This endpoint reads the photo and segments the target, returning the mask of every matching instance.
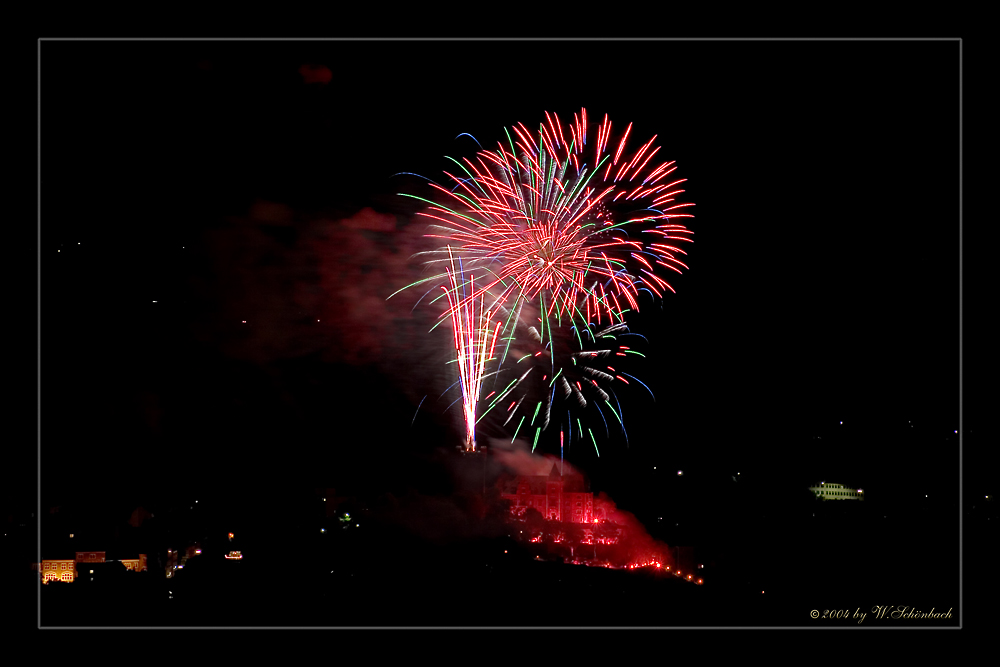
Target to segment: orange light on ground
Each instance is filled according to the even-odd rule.
[[[698,585],[703,584],[703,580],[702,579],[698,579],[697,582]]]

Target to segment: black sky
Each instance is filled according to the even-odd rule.
[[[388,467],[397,476],[434,473],[392,462],[393,457],[449,444],[448,418],[428,417],[409,427],[420,397],[442,391],[435,340],[405,318],[411,304],[383,306],[423,230],[412,203],[395,194],[417,181],[392,175],[408,171],[439,179],[447,156],[471,154],[467,131],[489,148],[517,121],[531,126],[553,110],[565,120],[584,106],[593,120],[608,114],[617,129],[633,122],[637,140],[657,135],[663,158],[676,161],[694,208],[690,271],[671,282],[677,291],[633,321],[650,342],[640,375],[657,396],[622,396],[629,442],[612,437],[597,462],[589,452],[578,454],[593,476],[629,460],[721,468],[754,464],[805,478],[824,468],[870,480],[904,469],[927,474],[956,468],[959,407],[958,45],[954,42],[158,42],[43,42],[41,54],[42,493],[75,494],[86,488],[156,498],[206,487],[259,489],[289,483],[372,484]],[[366,207],[397,217],[397,233],[352,230],[342,223]],[[893,429],[913,420],[929,434],[903,461]],[[307,83],[304,73],[330,71],[330,82]]]

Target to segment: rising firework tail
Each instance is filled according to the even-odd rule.
[[[447,314],[451,318],[459,379],[462,389],[464,423],[466,427],[465,451],[475,451],[476,411],[486,364],[493,360],[495,345],[501,326],[500,320],[492,327],[493,310],[485,309],[485,293],[479,293],[478,306],[476,298],[468,298],[469,293],[476,294],[474,274],[466,279],[460,260],[457,269],[453,258],[450,269],[446,271],[451,288],[441,287],[448,299],[449,307]]]

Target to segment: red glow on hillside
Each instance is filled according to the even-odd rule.
[[[664,576],[674,572],[680,580],[701,583],[693,577],[685,579],[676,569],[674,549],[653,538],[634,514],[620,509],[605,493],[592,493],[585,475],[569,463],[554,456],[533,454],[525,447],[505,447],[493,440],[489,451],[507,471],[496,482],[511,538],[515,539],[537,560],[555,561],[586,566],[646,571]]]
[[[510,535],[522,542],[535,553],[536,558],[590,566],[624,569],[651,568],[655,571],[670,572],[673,562],[670,547],[652,538],[638,520],[630,513],[618,509],[607,495],[590,493],[583,477],[570,468],[559,474],[559,465],[547,461],[550,468],[545,475],[523,474],[502,478],[498,483],[502,501],[508,506],[508,521],[512,528]],[[528,472],[541,472],[538,465]]]

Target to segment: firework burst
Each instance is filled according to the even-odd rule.
[[[585,408],[584,385],[619,418],[598,380],[628,382],[623,376],[577,363],[612,351],[577,351],[591,357],[559,356],[557,349],[558,331],[586,332],[594,340],[594,328],[623,327],[625,312],[639,309],[640,291],[658,298],[673,287],[659,274],[688,268],[680,259],[692,233],[676,220],[692,217],[685,209],[693,204],[677,203],[685,179],[674,178],[675,162],[657,162],[656,136],[640,146],[628,148],[632,125],[612,141],[612,125],[607,116],[595,127],[589,125],[583,108],[566,126],[549,112],[535,135],[518,123],[494,151],[482,150],[473,159],[453,160],[462,173],[446,173],[452,181],[450,188],[431,182],[438,195],[434,200],[402,194],[422,200],[429,206],[419,214],[433,219],[427,236],[443,240],[442,248],[421,254],[429,265],[445,269],[406,287],[447,284],[448,308],[443,320],[450,319],[454,328],[468,433],[467,448],[473,443],[478,393],[487,362],[502,368],[513,343],[526,337],[539,348],[535,362],[494,398],[485,413],[538,375],[551,383],[548,400],[537,402],[533,425],[543,404],[549,406],[535,436],[547,426],[556,390]],[[522,310],[530,303],[539,312],[538,328],[521,323]],[[498,337],[503,343],[500,358],[494,360],[492,351]],[[499,316],[500,328],[483,324]],[[461,265],[461,283],[456,279],[455,260]],[[547,358],[549,365],[547,374],[538,365]],[[490,354],[483,353],[491,334]]]
[[[435,220],[428,235],[446,241],[447,247],[430,253],[429,264],[448,262],[446,248],[450,246],[461,256],[467,268],[482,275],[479,289],[501,302],[545,300],[546,316],[568,317],[586,323],[621,322],[627,309],[637,309],[640,290],[659,297],[672,286],[658,274],[666,270],[679,273],[687,266],[678,257],[687,254],[678,246],[691,240],[689,230],[675,219],[693,217],[684,210],[692,204],[676,203],[684,179],[673,179],[674,163],[653,161],[660,148],[652,146],[656,136],[633,151],[625,151],[632,125],[617,142],[610,142],[612,126],[606,115],[588,149],[586,110],[582,110],[565,129],[555,114],[546,113],[547,123],[541,123],[536,139],[521,123],[507,133],[508,145],[499,144],[497,151],[480,151],[474,160],[454,161],[465,175],[447,174],[455,184],[450,189],[432,183],[441,201],[424,200],[430,207],[420,214]],[[630,229],[646,236],[629,236]],[[425,280],[442,279],[443,273]]]
[[[625,371],[633,358],[646,356],[629,345],[623,345],[624,336],[639,336],[629,332],[625,324],[616,324],[599,329],[592,326],[579,331],[574,328],[558,330],[552,338],[546,341],[536,326],[528,326],[526,332],[519,332],[517,343],[511,348],[510,361],[499,369],[496,376],[511,378],[478,418],[480,422],[492,413],[503,419],[503,427],[514,427],[514,438],[523,433],[533,439],[533,450],[538,444],[541,433],[553,426],[559,427],[561,448],[577,440],[592,444],[599,457],[600,453],[590,422],[603,423],[604,435],[609,436],[609,425],[617,424],[625,433],[621,405],[615,391],[623,386],[641,387],[653,394],[642,381]]]

